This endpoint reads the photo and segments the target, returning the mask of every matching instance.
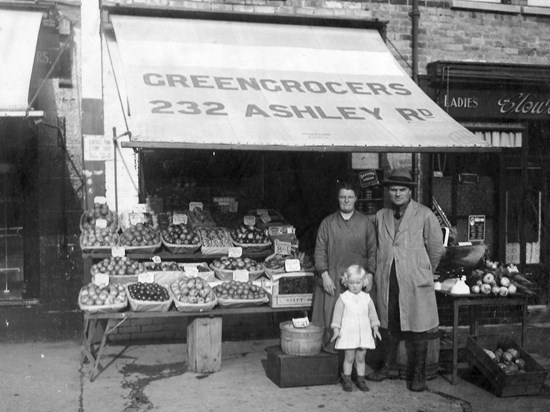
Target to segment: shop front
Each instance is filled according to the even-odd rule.
[[[465,158],[461,155],[433,154],[434,195],[457,227],[460,241],[469,241],[468,219],[472,216],[483,216],[485,223],[485,239],[490,246],[490,255],[495,260],[519,265],[536,284],[537,298],[533,297],[533,303],[548,304],[548,263],[546,259],[549,249],[547,213],[548,207],[548,186],[549,122],[550,116],[548,66],[515,64],[470,63],[447,61],[436,61],[428,65],[427,83],[433,94],[434,100],[450,115],[478,136],[501,150],[497,155],[475,155]]]

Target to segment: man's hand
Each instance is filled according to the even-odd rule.
[[[368,294],[371,290],[373,285],[373,274],[367,272],[366,275],[365,288],[365,290]]]
[[[330,277],[328,271],[324,271],[321,276],[323,283],[323,287],[326,293],[330,295],[334,295],[336,289],[333,281]]]
[[[333,328],[333,337],[332,337],[330,342],[332,342],[336,340],[340,335],[340,329],[338,328]]]

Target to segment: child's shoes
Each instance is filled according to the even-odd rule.
[[[342,384],[343,390],[347,392],[351,392],[353,390],[351,378],[351,375],[344,375],[343,373],[342,378]]]
[[[357,380],[356,384],[358,388],[362,391],[369,391],[369,389],[366,383],[365,378],[364,376],[357,376]]]

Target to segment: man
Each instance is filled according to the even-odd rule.
[[[401,339],[405,340],[408,364],[408,388],[413,391],[422,391],[426,389],[425,380],[426,361],[428,346],[428,331],[439,325],[433,275],[444,252],[441,228],[437,218],[430,209],[411,199],[412,189],[416,184],[407,170],[399,169],[392,171],[388,179],[382,183],[388,188],[392,207],[379,210],[374,218],[377,238],[377,251],[375,281],[377,296],[377,308],[382,328],[388,328],[389,340],[383,366],[380,370],[368,375],[367,379],[378,381],[399,377],[396,367],[397,347]]]
[[[336,353],[333,340],[331,343],[331,324],[334,307],[337,300],[343,290],[343,286],[340,281],[340,277],[349,266],[355,264],[359,265],[366,270],[369,288],[372,286],[375,263],[375,256],[376,244],[373,224],[370,218],[355,210],[355,205],[357,198],[355,189],[349,183],[340,183],[338,190],[338,198],[339,210],[328,216],[322,221],[318,230],[314,254],[315,266],[318,277],[313,300],[312,322],[325,326],[323,341],[323,350],[330,353]]]

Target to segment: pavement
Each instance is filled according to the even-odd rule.
[[[154,411],[233,412],[386,411],[459,412],[482,411],[550,411],[550,375],[538,395],[499,398],[487,390],[482,376],[467,368],[461,370],[457,385],[452,385],[442,373],[428,383],[428,391],[417,393],[408,391],[403,380],[369,382],[370,392],[360,392],[356,387],[352,393],[343,392],[339,383],[316,386],[280,388],[266,376],[267,349],[280,344],[278,339],[253,340],[223,342],[221,371],[205,374],[191,372],[187,367],[185,343],[110,345],[106,346],[102,371],[94,381],[90,381],[91,369],[90,363],[80,364],[81,342],[74,341],[7,344],[0,345],[0,412],[72,412],[131,412]],[[529,322],[525,348],[546,370],[550,371],[550,322]]]

